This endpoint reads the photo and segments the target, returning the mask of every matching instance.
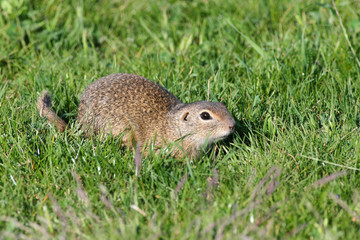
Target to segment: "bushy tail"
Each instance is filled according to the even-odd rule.
[[[40,116],[45,117],[53,124],[54,124],[57,129],[61,132],[64,132],[67,127],[67,123],[59,117],[56,114],[52,109],[51,111],[51,98],[47,90],[45,90],[38,99],[37,104],[37,109],[39,110],[40,114]]]

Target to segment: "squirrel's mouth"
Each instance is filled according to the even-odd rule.
[[[215,139],[215,142],[224,140],[225,139],[231,134],[229,132],[229,134],[221,136]]]
[[[217,143],[215,142],[221,141],[225,139],[229,136],[230,133],[229,133],[227,134],[226,134],[215,137],[214,138],[209,140],[209,143],[213,144],[211,143]]]
[[[234,132],[233,128],[232,130],[224,132],[224,133],[216,138],[216,141],[220,141],[225,139],[226,138]]]

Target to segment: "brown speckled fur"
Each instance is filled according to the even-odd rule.
[[[180,140],[178,144],[180,148],[174,150],[172,155],[178,157],[182,157],[187,154],[190,157],[195,157],[199,155],[202,147],[228,135],[233,131],[235,122],[224,105],[220,103],[210,102],[196,102],[188,104],[183,103],[164,88],[157,84],[147,79],[137,75],[129,74],[113,74],[102,78],[92,83],[84,90],[80,102],[77,120],[81,125],[87,135],[95,134],[110,133],[115,136],[123,134],[123,143],[131,147],[136,143],[142,146],[146,145],[152,142],[156,146],[163,147],[170,143]],[[205,111],[209,112],[212,118],[211,120],[202,120],[199,115]],[[46,93],[38,100],[38,107],[45,105],[42,100],[49,98]],[[45,116],[54,124],[54,113]],[[61,130],[65,129],[67,123],[61,122],[64,126],[56,126]]]

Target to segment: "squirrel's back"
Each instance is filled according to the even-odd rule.
[[[109,132],[111,127],[111,131],[115,136],[123,132],[129,125],[138,132],[145,134],[149,128],[159,127],[159,123],[164,119],[171,108],[182,102],[164,88],[157,84],[143,77],[132,74],[113,74],[102,78],[90,84],[84,91],[80,100],[79,109],[77,120],[82,125],[91,126],[91,128],[86,128],[85,131],[92,131],[97,134],[100,131]]]

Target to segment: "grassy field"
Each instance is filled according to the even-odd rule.
[[[89,0],[77,1],[1,0],[0,8],[0,239],[233,239],[357,239],[360,235],[360,65],[356,55],[360,56],[360,0],[337,1],[337,8],[343,24],[330,0],[281,1],[275,0],[236,1],[232,0],[160,1],[124,0],[103,1]],[[35,102],[42,89],[49,89],[53,97],[53,109],[76,128],[77,107],[82,92],[88,84],[103,76],[118,72],[136,73],[158,82],[184,102],[207,100],[224,102],[237,122],[236,132],[226,141],[220,142],[196,161],[178,160],[152,154],[144,158],[139,179],[134,176],[133,149],[121,148],[119,138],[84,139],[79,131],[63,135],[37,113]]]

